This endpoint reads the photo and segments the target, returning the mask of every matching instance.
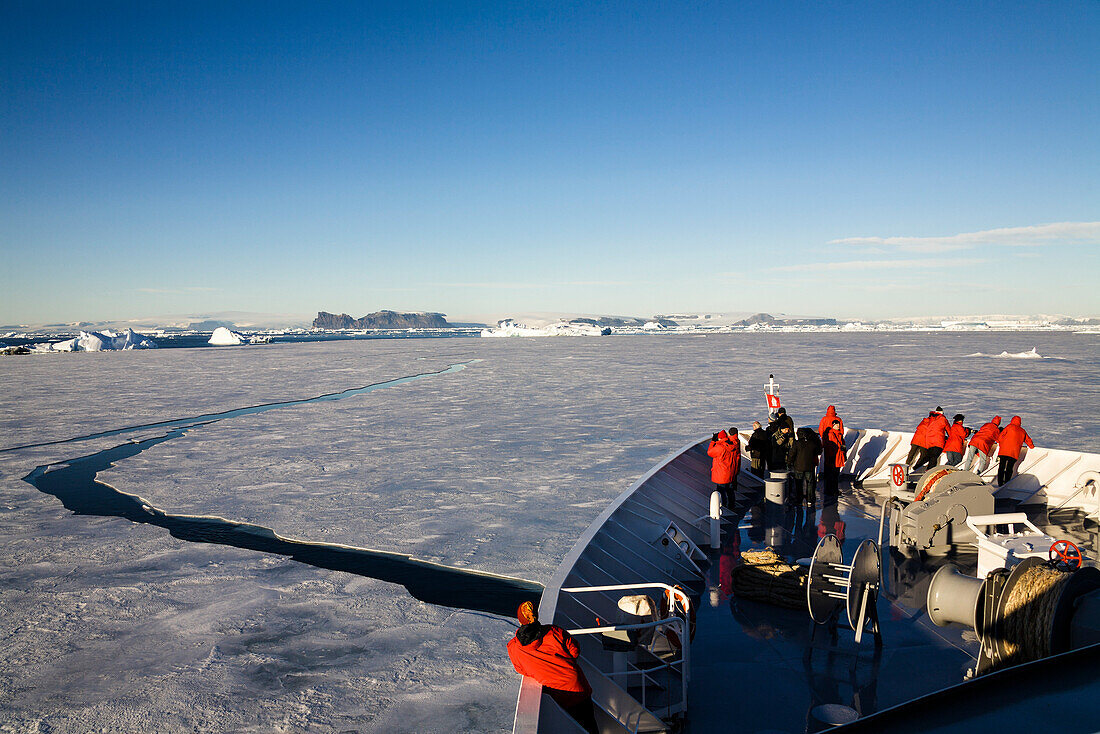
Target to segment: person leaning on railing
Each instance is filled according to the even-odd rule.
[[[549,696],[590,733],[598,734],[591,695],[592,689],[578,663],[579,648],[567,631],[556,625],[539,624],[534,604],[526,600],[518,607],[517,616],[520,625],[507,646],[509,656],[516,671],[537,681]]]

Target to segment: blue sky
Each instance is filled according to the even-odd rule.
[[[128,318],[230,310],[286,313],[438,310],[459,318],[554,310],[639,315],[691,311],[766,311],[856,317],[1036,312],[1100,315],[1100,43],[1100,4],[1095,2],[869,3],[468,3],[406,1],[391,3],[89,3],[3,2],[0,15],[0,324]]]

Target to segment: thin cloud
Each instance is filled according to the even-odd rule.
[[[831,240],[828,244],[868,247],[890,247],[905,251],[942,252],[973,248],[982,245],[1002,245],[1015,247],[1044,246],[1060,243],[1100,244],[1100,222],[1062,222],[1040,225],[1002,228],[944,236],[924,237],[899,236],[885,237],[853,237]]]
[[[980,258],[933,258],[929,259],[868,260],[816,263],[806,263],[776,267],[769,269],[774,272],[808,272],[831,271],[855,271],[932,269],[937,268],[949,269],[986,263],[988,260]]]
[[[221,289],[210,287],[192,286],[172,289],[150,288],[145,287],[134,289],[138,292],[152,294],[178,294],[198,292],[215,292]]]
[[[528,282],[465,282],[435,283],[429,284],[430,287],[453,288],[514,289],[556,288],[567,287],[613,287],[651,285],[651,283],[644,281],[567,281],[563,282],[546,282],[542,283]]]

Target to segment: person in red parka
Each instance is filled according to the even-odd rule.
[[[1001,432],[998,440],[999,452],[998,486],[1003,486],[1012,478],[1014,466],[1019,458],[1022,446],[1026,444],[1030,448],[1035,448],[1032,439],[1022,426],[1021,416],[1014,416],[1008,425]]]
[[[944,448],[950,425],[943,413],[942,407],[938,407],[930,413],[922,436],[925,448],[921,458],[913,468],[918,469],[925,466],[931,468],[937,465],[940,456]]]
[[[739,441],[736,428],[731,428],[732,437],[725,431],[720,431],[713,435],[707,453],[712,458],[711,477],[723,499],[724,506],[729,508],[733,500],[733,488],[740,469],[741,454]]]
[[[962,414],[956,414],[949,429],[948,436],[944,448],[944,454],[946,457],[946,464],[950,466],[957,466],[961,461],[963,454],[963,449],[966,439],[971,433],[970,429],[962,425],[966,417]]]
[[[824,465],[823,472],[825,501],[828,502],[830,498],[835,499],[839,494],[839,474],[846,461],[844,435],[840,428],[840,420],[834,420],[823,441],[823,453]]]
[[[522,675],[532,678],[543,686],[543,690],[588,731],[594,734],[598,733],[591,696],[592,689],[578,663],[579,648],[567,631],[555,625],[543,625],[539,623],[534,605],[531,601],[525,601],[518,607],[517,616],[520,625],[507,646],[509,657],[516,671]]]
[[[925,434],[926,428],[931,419],[933,413],[930,413],[928,417],[924,418],[918,425],[913,434],[911,441],[911,447],[907,458],[906,463],[915,468],[916,464],[922,460],[926,449]]]
[[[831,428],[833,421],[839,421],[841,433],[843,430],[843,421],[836,413],[835,405],[830,405],[827,409],[826,413],[819,423],[819,429],[818,433],[821,439],[824,440],[826,432]]]
[[[992,454],[992,446],[997,443],[1001,430],[1000,424],[1001,417],[995,415],[990,421],[980,427],[971,438],[967,450],[966,456],[960,468],[968,471],[974,462],[974,472],[980,476],[987,468]]]
[[[826,413],[819,422],[818,436],[823,445],[827,432],[831,427],[834,420],[840,421],[840,429],[843,434],[843,421],[836,413],[835,405],[830,405],[827,409]]]

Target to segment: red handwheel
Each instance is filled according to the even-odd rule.
[[[1056,568],[1063,570],[1074,571],[1081,567],[1083,559],[1080,549],[1072,542],[1068,540],[1059,540],[1052,544],[1048,552],[1048,559],[1053,562]]]
[[[903,468],[899,465],[895,465],[892,471],[893,481],[894,485],[900,487],[904,485],[905,481],[905,473]]]

